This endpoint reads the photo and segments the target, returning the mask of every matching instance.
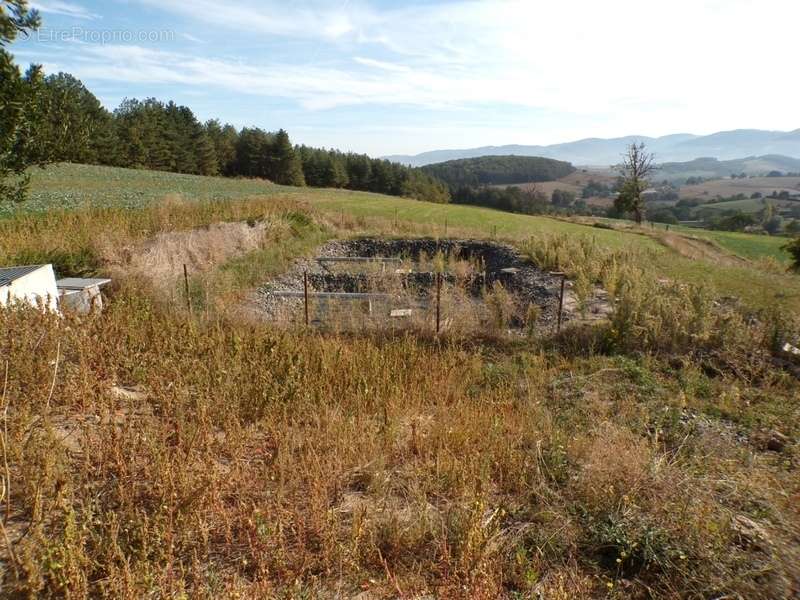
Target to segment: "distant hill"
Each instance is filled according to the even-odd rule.
[[[572,174],[576,170],[570,163],[541,157],[505,156],[486,156],[482,157],[455,160],[424,166],[422,170],[446,183],[453,189],[463,186],[498,185],[509,185],[521,183],[552,181]]]
[[[733,174],[745,174],[749,176],[762,176],[774,171],[784,173],[800,173],[800,159],[779,155],[765,155],[721,161],[715,158],[699,158],[685,162],[673,162],[661,163],[653,179],[660,180],[683,181],[691,177],[713,178],[724,177],[729,177]],[[779,186],[780,181],[775,184]]]
[[[390,160],[413,166],[422,166],[446,161],[487,156],[502,156],[509,155],[545,157],[569,162],[576,165],[608,166],[618,163],[626,147],[633,142],[644,142],[659,162],[689,161],[702,156],[714,157],[720,160],[729,160],[747,156],[782,155],[789,157],[800,158],[800,129],[789,132],[741,129],[703,136],[681,133],[655,138],[635,135],[609,139],[590,138],[567,143],[548,145],[506,145],[454,150],[437,150],[414,155],[397,155],[386,157]]]

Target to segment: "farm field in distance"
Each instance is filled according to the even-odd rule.
[[[741,193],[748,197],[754,193],[760,193],[765,197],[770,195],[774,192],[788,191],[793,194],[800,193],[800,177],[749,177],[741,179],[722,179],[709,181],[694,185],[684,185],[680,187],[680,198],[705,199],[713,199],[719,197],[727,198]],[[728,205],[731,203],[723,203],[718,206]]]
[[[704,210],[718,211],[733,210],[741,211],[744,213],[756,213],[763,210],[769,203],[777,209],[782,209],[800,206],[800,200],[785,200],[770,198],[746,198],[746,199],[717,202],[713,202],[701,205]]]
[[[4,442],[13,483],[0,558],[4,589],[23,597],[144,597],[494,600],[708,596],[788,599],[800,585],[798,446],[800,410],[796,376],[772,363],[771,342],[800,335],[800,277],[788,273],[782,238],[681,228],[637,227],[625,220],[529,216],[458,204],[438,204],[370,193],[280,186],[264,182],[64,164],[33,173],[31,199],[0,216],[0,265],[51,261],[81,274],[113,277],[105,310],[90,316],[47,317],[35,310],[0,310],[0,330],[21,332],[0,341],[6,365]],[[294,321],[270,321],[253,309],[253,296],[270,279],[302,270],[326,242],[367,236],[373,238],[494,238],[517,247],[527,267],[565,271],[577,307],[560,334],[536,326],[537,306],[527,305],[526,325],[511,327],[506,291],[500,286],[480,291],[488,312],[468,333],[454,325],[460,316],[444,301],[444,328],[439,336],[427,320],[408,330],[340,331]],[[584,320],[579,303],[600,291],[615,308],[609,320]],[[431,270],[450,259],[433,254]]]
[[[512,184],[515,186],[527,191],[535,190],[544,193],[549,198],[556,189],[572,192],[579,198],[584,187],[591,182],[599,183],[610,186],[614,184],[617,178],[610,169],[588,168],[578,167],[576,171],[555,181]],[[587,202],[595,205],[609,206],[613,200],[606,198],[589,198]],[[507,187],[504,185],[498,185],[494,187]]]

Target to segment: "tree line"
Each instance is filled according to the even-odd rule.
[[[286,131],[269,132],[259,128],[244,128],[240,130],[216,120],[201,123],[189,107],[154,99],[125,99],[115,111],[109,112],[81,82],[69,74],[61,73],[44,77],[37,71],[31,71],[22,78],[25,83],[36,90],[35,96],[39,112],[32,132],[48,161],[60,161],[166,171],[196,175],[263,178],[282,185],[346,188],[441,202],[449,201],[449,194],[445,185],[419,170],[364,155],[293,145]]]
[[[52,162],[70,162],[213,176],[264,178],[281,185],[343,188],[387,194],[437,202],[449,202],[450,194],[446,185],[421,170],[365,155],[293,145],[286,131],[269,132],[259,128],[238,129],[214,119],[201,123],[189,107],[154,99],[126,99],[113,111],[108,111],[81,81],[66,72],[45,76],[39,66],[33,66],[23,75],[4,46],[19,34],[39,26],[39,15],[22,0],[9,2],[9,12],[0,12],[0,199],[22,200],[29,180],[27,168]]]
[[[547,158],[507,155],[509,156],[486,156],[448,161],[421,167],[425,172],[447,183],[452,189],[493,185],[507,185],[534,182],[554,181],[572,173],[576,170],[570,163]]]

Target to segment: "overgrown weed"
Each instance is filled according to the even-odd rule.
[[[795,441],[800,433],[796,383],[767,367],[765,348],[794,331],[791,318],[771,319],[717,303],[710,291],[652,279],[638,253],[606,250],[591,242],[553,239],[531,252],[545,268],[561,268],[608,289],[619,312],[608,325],[565,330],[555,343],[473,336],[373,332],[338,334],[272,327],[197,304],[192,315],[137,275],[118,278],[104,314],[56,317],[30,308],[0,310],[0,366],[7,375],[0,410],[5,454],[3,522],[12,548],[2,547],[4,595],[51,598],[230,597],[354,597],[363,591],[382,597],[434,595],[439,598],[706,597],[791,598],[800,586]],[[283,228],[257,255],[209,271],[208,282],[226,292],[250,283],[327,230],[300,207],[276,207]],[[146,215],[108,214],[108,228],[124,243],[145,239],[165,228],[198,227],[220,218],[262,218],[273,209],[257,202],[234,206],[210,205],[189,216],[178,201]],[[1,256],[47,241],[60,227],[56,215],[6,226]],[[93,246],[99,228],[84,216],[65,216],[67,254]],[[766,451],[752,441],[766,428],[779,430],[789,440],[781,451]],[[501,289],[498,294],[495,326],[507,319]],[[32,226],[31,241],[13,227]]]

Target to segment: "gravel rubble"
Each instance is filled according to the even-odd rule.
[[[335,263],[340,266],[334,271],[331,263],[317,261],[315,257],[342,257],[401,258],[415,262],[422,254],[429,258],[440,252],[466,260],[477,261],[485,265],[484,273],[472,274],[464,284],[473,299],[479,300],[483,289],[498,280],[510,292],[523,314],[529,304],[536,304],[541,309],[540,326],[551,326],[557,319],[560,279],[552,276],[538,268],[510,245],[480,240],[460,239],[435,240],[430,238],[404,239],[359,238],[351,240],[335,240],[318,247],[314,258],[298,258],[288,271],[265,283],[258,291],[258,304],[265,317],[272,319],[301,310],[303,302],[301,298],[276,297],[276,292],[303,292],[303,273],[308,275],[309,289],[317,291],[354,292],[375,291],[374,282],[377,278],[364,271],[359,264],[353,263],[349,272],[340,272],[342,263]],[[411,271],[396,275],[403,286],[423,291],[432,290],[435,285],[435,273]],[[445,281],[454,281],[453,275],[445,274]],[[396,269],[392,263],[386,269]]]

